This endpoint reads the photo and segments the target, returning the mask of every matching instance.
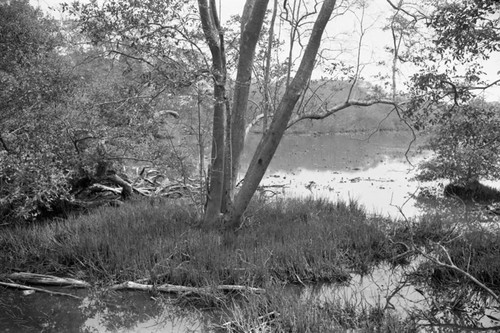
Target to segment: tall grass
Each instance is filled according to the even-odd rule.
[[[0,269],[3,273],[18,270],[76,276],[93,281],[108,282],[149,278],[153,281],[195,286],[211,284],[241,284],[261,286],[271,281],[303,283],[315,281],[331,281],[346,280],[350,270],[366,270],[370,264],[383,259],[386,254],[386,238],[383,233],[356,203],[332,203],[308,199],[304,200],[280,200],[270,203],[256,201],[252,203],[241,230],[236,234],[231,246],[222,242],[219,230],[207,228],[198,222],[194,208],[184,204],[160,203],[145,200],[125,205],[119,208],[101,208],[91,214],[52,222],[48,224],[4,229],[0,235],[1,262]]]
[[[392,332],[396,333],[411,332],[418,332],[418,326],[412,318],[403,318],[376,305],[361,304],[357,301],[343,298],[329,301],[321,302],[314,298],[304,298],[300,295],[293,295],[282,288],[268,288],[269,292],[264,295],[257,295],[249,297],[246,302],[234,303],[226,309],[223,328],[227,332]]]

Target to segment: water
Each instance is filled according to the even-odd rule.
[[[407,153],[412,140],[411,133],[391,132],[389,133],[378,133],[371,136],[366,134],[348,135],[301,136],[293,135],[284,137],[269,167],[261,185],[268,195],[275,194],[300,197],[310,196],[332,200],[356,200],[372,213],[396,217],[420,215],[423,207],[418,207],[414,195],[422,185],[413,179],[417,170],[416,166],[426,156],[416,151],[416,145]],[[260,139],[260,135],[250,134],[247,139],[246,146],[242,159],[243,170],[245,170]]]
[[[51,296],[47,294],[37,292],[33,294],[25,295],[18,290],[0,288],[0,332],[20,333],[25,332],[80,332],[84,333],[103,332],[134,332],[141,333],[164,332],[168,333],[187,332],[209,332],[209,324],[200,313],[187,312],[173,305],[168,298],[160,297],[156,298],[147,293],[130,292],[124,291],[98,294],[84,290],[70,290],[62,288],[57,290],[83,297],[79,300],[62,296]]]
[[[346,284],[336,284],[338,285],[327,284],[317,285],[306,288],[303,296],[308,297],[312,296],[319,302],[333,302],[341,300],[347,304],[354,305],[358,308],[363,308],[370,307],[393,310],[404,317],[416,310],[421,310],[427,308],[428,304],[425,296],[420,289],[408,282],[407,274],[415,267],[392,267],[388,264],[382,264],[367,275],[351,274],[351,280]]]

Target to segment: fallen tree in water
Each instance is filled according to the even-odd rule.
[[[212,286],[196,287],[168,284],[157,285],[153,284],[145,284],[131,281],[128,281],[110,286],[104,289],[115,290],[124,290],[153,291],[177,294],[190,293],[188,294],[208,295],[214,292],[232,292],[243,293],[247,292],[251,293],[260,294],[265,293],[265,289],[252,287],[241,285],[218,285]],[[90,283],[80,280],[72,278],[56,277],[57,276],[24,272],[19,272],[0,276],[0,278],[12,281],[20,281],[31,284],[76,288],[87,288],[92,287]],[[74,295],[41,288],[33,287],[26,285],[17,283],[0,281],[0,286],[19,289],[43,292],[54,295],[65,296],[77,298],[81,297]]]

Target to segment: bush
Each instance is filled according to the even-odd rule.
[[[479,100],[475,100],[466,105],[455,107],[441,116],[437,121],[433,129],[434,133],[426,146],[436,154],[420,166],[420,172],[417,177],[419,180],[426,181],[444,178],[449,179],[452,183],[465,186],[480,179],[497,179],[500,175],[500,138],[498,134],[500,130],[500,112],[498,104],[490,104]]]

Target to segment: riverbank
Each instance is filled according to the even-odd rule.
[[[465,290],[482,290],[461,271],[467,272],[477,278],[479,282],[496,292],[500,289],[500,266],[496,259],[500,254],[500,231],[484,231],[474,224],[458,228],[454,221],[435,215],[415,220],[396,220],[369,215],[355,202],[330,203],[324,200],[298,199],[267,201],[256,199],[252,204],[239,231],[230,242],[224,242],[219,231],[201,225],[194,207],[185,202],[139,201],[116,208],[101,208],[87,215],[26,227],[4,228],[0,234],[0,272],[2,276],[20,271],[75,278],[86,281],[96,288],[105,288],[128,281],[136,281],[153,286],[172,285],[213,289],[213,293],[198,294],[193,297],[181,292],[179,299],[185,307],[211,309],[219,317],[214,321],[243,331],[256,325],[271,325],[276,328],[300,332],[310,326],[315,332],[354,329],[370,331],[416,332],[420,320],[393,312],[385,301],[375,305],[364,304],[358,300],[340,299],[323,302],[296,292],[288,292],[288,286],[304,287],[321,283],[335,284],[348,283],[354,274],[367,275],[383,261],[393,267],[406,266],[418,256],[429,256],[412,275],[415,282],[435,289],[446,285]],[[223,284],[265,289],[264,294],[244,293],[242,297],[216,289]],[[434,262],[430,258],[447,264],[447,254],[456,266],[457,270]],[[154,295],[161,294],[161,288],[149,290]],[[442,252],[436,244],[441,244],[446,251]]]

